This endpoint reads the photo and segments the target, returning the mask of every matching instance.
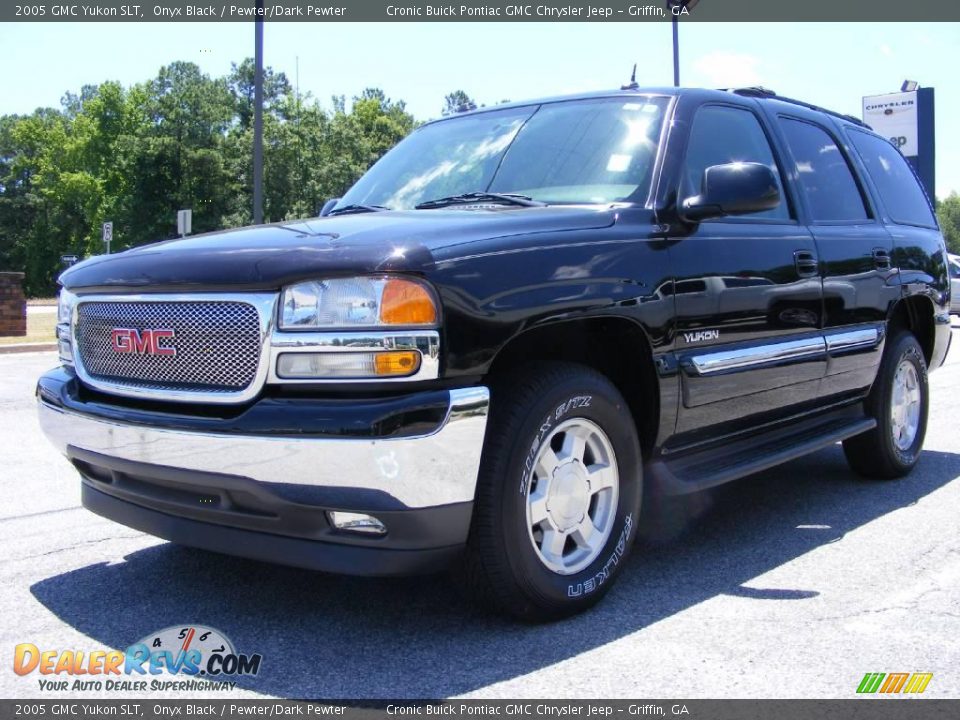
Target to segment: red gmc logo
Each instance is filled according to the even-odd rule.
[[[176,356],[176,349],[171,346],[161,346],[161,340],[167,340],[172,341],[175,337],[175,331],[168,329],[145,329],[139,331],[135,329],[114,328],[111,335],[113,352],[146,355]]]

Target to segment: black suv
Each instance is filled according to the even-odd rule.
[[[81,473],[83,504],[93,512],[175,542],[265,560],[343,573],[395,575],[452,567],[473,596],[525,619],[554,619],[589,607],[609,589],[633,542],[644,498],[697,492],[840,442],[854,471],[867,478],[904,477],[919,460],[928,410],[927,372],[943,364],[950,340],[950,284],[944,243],[928,200],[906,161],[893,146],[856,120],[758,89],[731,91],[640,89],[505,105],[438,120],[414,131],[316,219],[252,227],[161,243],[86,261],[63,273],[58,334],[62,366],[41,377],[37,390],[42,428]]]

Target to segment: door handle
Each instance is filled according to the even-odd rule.
[[[884,248],[874,248],[872,251],[872,255],[874,262],[876,268],[880,270],[887,270],[891,269],[891,257],[889,251]]]
[[[797,273],[800,277],[813,277],[817,275],[819,267],[817,257],[812,251],[804,250],[798,250],[794,252],[795,265]]]

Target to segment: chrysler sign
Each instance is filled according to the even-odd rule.
[[[919,154],[917,110],[918,106],[917,91],[865,97],[863,99],[863,121],[881,135],[888,138],[907,157],[915,157]]]

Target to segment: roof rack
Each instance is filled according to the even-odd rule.
[[[774,99],[803,107],[830,115],[869,129],[869,126],[860,119],[854,116],[833,111],[810,103],[779,95],[774,90],[758,86],[753,87],[737,88],[728,88],[724,91],[747,97]]]

